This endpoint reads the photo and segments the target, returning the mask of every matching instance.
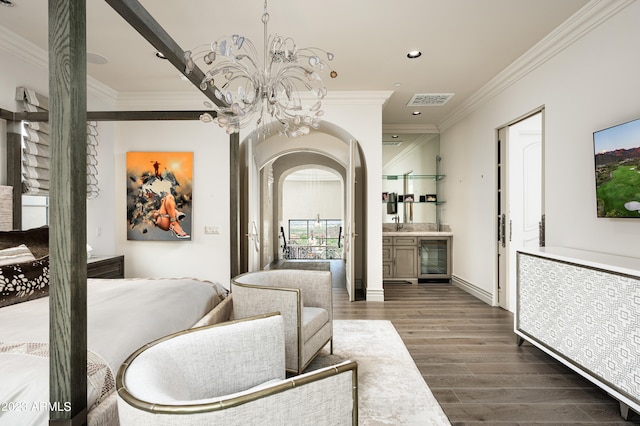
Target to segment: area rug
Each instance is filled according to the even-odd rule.
[[[291,261],[284,261],[277,265],[277,269],[290,269],[313,270],[328,271],[331,269],[330,262],[324,261],[315,261],[299,260],[297,261],[293,260]]]
[[[348,359],[358,361],[358,375],[359,425],[405,425],[428,426],[451,425],[448,419],[427,385],[399,335],[390,321],[374,320],[334,320],[334,354],[330,356],[328,344],[309,366],[306,372]]]

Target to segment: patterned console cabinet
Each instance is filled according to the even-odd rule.
[[[515,318],[515,331],[517,335],[543,350],[606,391],[620,402],[621,416],[628,420],[630,408],[640,413],[640,259],[555,247],[518,251],[518,271],[517,310]]]

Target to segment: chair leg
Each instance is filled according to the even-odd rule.
[[[330,354],[333,354],[333,340],[331,337],[330,344]]]

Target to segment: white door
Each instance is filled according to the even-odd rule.
[[[354,264],[355,258],[354,251],[354,244],[356,235],[355,230],[355,187],[356,183],[355,176],[355,164],[357,144],[356,140],[350,140],[349,149],[349,163],[347,169],[345,185],[346,197],[344,233],[344,253],[346,281],[346,286],[350,301],[355,301],[355,279]]]
[[[254,145],[253,141],[247,141],[246,146],[246,153],[245,164],[247,164],[247,178],[249,201],[247,204],[248,212],[248,218],[247,235],[248,241],[247,246],[248,272],[256,271],[261,269],[260,223],[261,225],[260,212],[261,203],[260,200],[260,172],[256,164],[253,153],[254,149]]]
[[[506,309],[514,311],[516,299],[516,253],[518,249],[526,247],[536,247],[541,245],[541,223],[543,215],[543,193],[542,189],[543,169],[543,110],[512,124],[498,132],[500,151],[500,170],[499,189],[500,203],[499,212],[498,277],[498,305]]]
[[[498,130],[498,147],[497,151],[498,155],[498,162],[497,166],[498,182],[497,194],[498,198],[498,215],[497,219],[498,227],[497,233],[498,245],[497,257],[498,255],[498,266],[497,304],[504,309],[508,309],[507,302],[507,247],[507,212],[508,208],[507,201],[507,174],[506,170],[507,146],[507,128],[505,127]]]

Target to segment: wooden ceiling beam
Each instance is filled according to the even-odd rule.
[[[185,74],[185,68],[184,51],[137,0],[104,0],[119,14],[169,61],[203,93],[216,105],[220,107],[225,107],[229,106],[214,95],[215,86],[209,86],[203,91],[199,88],[205,74],[196,65],[189,75]]]
[[[163,110],[159,111],[101,111],[87,112],[87,121],[145,121],[168,120],[178,121],[183,120],[199,120],[202,113],[208,113],[213,117],[217,116],[215,111],[199,110],[170,110],[168,111]],[[11,112],[0,108],[0,119],[4,119],[8,121],[17,122],[24,120],[36,122],[43,122],[49,120],[49,112],[45,111],[41,112]]]

